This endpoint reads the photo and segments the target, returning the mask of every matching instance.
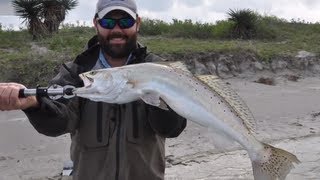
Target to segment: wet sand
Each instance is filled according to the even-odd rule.
[[[254,115],[257,122],[257,135],[258,139],[284,149],[295,154],[302,163],[296,166],[286,178],[290,180],[314,180],[319,178],[320,174],[320,80],[318,77],[301,79],[297,82],[286,81],[283,79],[276,79],[277,84],[273,86],[255,83],[251,81],[239,79],[231,79],[227,80],[236,91],[245,101]],[[181,137],[167,141],[167,155],[169,155],[170,162],[166,171],[167,179],[200,179],[204,180],[227,179],[253,179],[252,172],[251,163],[246,151],[242,150],[237,146],[231,146],[229,145],[226,152],[214,146],[219,138],[214,133],[207,129],[189,122],[188,127]]]
[[[289,175],[287,179],[297,180],[304,179],[310,180],[317,179],[320,175],[320,77],[307,77],[294,82],[276,78],[277,85],[273,86],[255,83],[250,79],[233,78],[226,80],[246,102],[257,120],[257,136],[260,140],[285,149],[297,155],[301,162]],[[68,134],[55,138],[47,137],[35,131],[21,111],[12,111],[10,112],[0,112],[0,180],[18,180],[22,179],[31,180],[49,179],[59,180],[64,161],[69,161],[69,150],[70,140]],[[253,179],[252,174],[251,164],[246,151],[242,150],[236,145],[228,145],[223,149],[216,146],[217,142],[224,142],[216,134],[189,121],[186,130],[177,138],[167,140],[167,160],[166,179],[170,180],[177,179],[204,179],[208,180],[221,179]]]

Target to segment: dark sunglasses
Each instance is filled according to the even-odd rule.
[[[117,23],[118,25],[121,29],[126,29],[130,28],[135,24],[135,20],[131,17],[127,17],[125,18],[117,19],[107,18],[99,19],[98,21],[101,27],[102,27],[106,29],[113,29],[116,25]]]

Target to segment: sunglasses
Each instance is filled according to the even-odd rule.
[[[101,27],[102,27],[106,29],[113,29],[116,25],[116,24],[122,29],[126,29],[130,28],[135,24],[135,20],[134,19],[130,17],[126,17],[126,18],[117,19],[107,18],[99,19],[98,21]]]

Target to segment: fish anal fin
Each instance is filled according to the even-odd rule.
[[[160,105],[158,107],[164,110],[167,110],[168,112],[169,109],[166,103],[160,98],[159,101],[160,99]]]

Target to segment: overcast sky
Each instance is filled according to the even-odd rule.
[[[136,0],[140,16],[155,19],[160,19],[169,22],[174,18],[183,20],[184,19],[191,19],[195,21],[206,22],[215,22],[216,20],[227,19],[226,13],[231,9],[241,9],[248,8],[263,14],[272,15],[289,20],[298,18],[309,22],[320,22],[320,0],[160,0]],[[95,10],[95,4],[97,0],[79,0],[79,6],[68,14],[65,22],[72,22],[81,21],[81,24],[86,21],[86,25],[91,25],[92,20]],[[19,26],[22,20],[15,16],[13,9],[11,6],[11,0],[0,0],[0,23],[4,26],[8,27],[13,26]]]

